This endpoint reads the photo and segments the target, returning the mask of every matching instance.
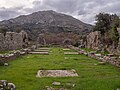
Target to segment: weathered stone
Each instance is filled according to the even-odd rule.
[[[64,51],[69,51],[70,49],[69,48],[65,48],[65,49],[62,50]]]
[[[15,90],[16,87],[15,84],[11,83],[8,83],[7,87],[8,85],[8,89],[13,90]]]
[[[66,83],[66,86],[69,87],[75,87],[75,84],[73,83]]]
[[[71,77],[78,76],[78,75],[75,70],[39,70],[37,73],[37,77]]]
[[[62,84],[59,82],[54,82],[53,81],[52,85],[58,86]]]
[[[112,44],[106,43],[104,41],[105,37],[101,35],[101,32],[99,31],[94,31],[96,32],[91,32],[88,36],[87,34],[86,41],[83,42],[86,42],[86,46],[84,47],[89,48],[101,51],[101,52],[105,52],[106,50],[111,53],[116,54],[118,54],[119,56],[120,52],[120,38],[119,36],[118,43],[114,44],[114,41],[112,41]],[[119,35],[120,37],[120,28],[117,28]]]
[[[95,54],[95,56],[99,57],[103,56],[100,54]]]
[[[74,54],[72,55],[76,54],[80,54],[77,52],[64,52],[65,56],[66,55]]]
[[[113,54],[107,54],[107,56],[112,57],[115,55]]]
[[[8,66],[9,64],[8,63],[4,63],[4,66]]]
[[[86,43],[87,42],[86,46],[87,48],[96,49],[96,50],[100,48],[101,42],[101,33],[98,31],[94,31],[96,32],[92,32],[87,36],[86,40],[87,39]]]
[[[26,32],[22,31],[20,33],[12,32],[6,32],[5,36],[3,33],[0,33],[0,50],[12,50],[19,49],[23,47],[27,47],[28,43],[28,37]]]
[[[48,52],[29,52],[29,54],[37,54],[48,55],[50,53]]]

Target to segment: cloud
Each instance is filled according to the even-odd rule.
[[[2,7],[1,9],[0,7],[0,20],[9,19],[17,16],[21,14],[22,12],[21,11],[23,7],[19,7],[9,8]]]
[[[14,3],[11,3],[7,2],[7,0],[0,0],[0,20],[12,18],[19,15],[23,14],[27,14],[32,13],[37,11],[48,10],[53,10],[59,12],[65,13],[66,14],[71,15],[76,18],[82,20],[82,21],[87,23],[94,24],[95,16],[97,14],[101,12],[115,13],[119,15],[120,15],[120,0],[9,0]]]

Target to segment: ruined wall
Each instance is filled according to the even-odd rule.
[[[101,46],[101,33],[98,31],[94,31],[96,32],[92,32],[87,36],[86,41],[86,47],[88,48],[95,49],[99,49]]]
[[[90,48],[95,50],[99,50],[97,49],[102,50],[103,49],[108,51],[114,54],[120,54],[120,38],[119,36],[119,40],[117,48],[115,48],[114,44],[108,45],[103,42],[105,41],[102,41],[103,36],[102,38],[100,31],[94,31],[96,32],[91,32],[88,36],[87,34],[86,41],[86,48]],[[120,37],[120,27],[118,30],[119,34]]]
[[[27,45],[28,41],[28,37],[26,32],[22,31],[20,33],[12,32],[6,32],[6,34],[0,33],[0,50],[10,50],[19,49],[23,47],[25,45]]]
[[[80,39],[79,35],[71,33],[60,33],[58,34],[50,33],[48,34],[39,34],[37,41],[37,44],[46,45],[46,44],[49,45],[64,45],[69,44],[67,45],[71,44],[74,44],[79,41],[79,37]]]

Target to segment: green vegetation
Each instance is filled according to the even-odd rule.
[[[11,51],[0,51],[0,55],[1,54],[9,53]]]
[[[94,26],[94,31],[100,31],[102,36],[101,39],[102,39],[102,43],[108,46],[113,45],[114,45],[115,48],[117,48],[119,40],[119,34],[117,30],[118,27],[119,29],[120,25],[120,20],[119,16],[115,15],[117,14],[111,14],[113,15],[106,13],[98,13],[100,14],[96,15],[96,22],[97,20],[95,27]]]
[[[97,51],[89,48],[82,48],[80,49],[84,50],[88,52],[92,52]],[[107,51],[102,52],[98,51],[95,53],[100,53],[104,55],[106,55],[110,53]]]
[[[71,90],[115,90],[120,89],[120,68],[118,68],[114,66],[108,64],[104,65],[98,65],[98,62],[97,60],[87,57],[83,55],[64,55],[63,52],[62,48],[52,48],[51,51],[50,55],[28,55],[21,57],[20,57],[13,61],[9,62],[10,65],[5,67],[6,66],[0,66],[0,80],[4,79],[14,83],[17,86],[18,90],[41,90],[46,86],[50,86],[55,87],[51,84],[55,81],[60,82],[63,84],[60,86],[56,86],[59,87],[66,87],[68,86],[65,86],[65,83],[69,83],[70,82],[75,84],[75,87],[68,87],[70,89]],[[54,78],[38,78],[36,77],[37,71],[40,69],[75,69],[79,75],[78,77],[72,77]],[[65,57],[68,57],[68,59],[65,59]],[[97,65],[95,65],[96,63]]]
[[[95,27],[94,26],[94,31],[101,31],[102,36],[103,35],[110,30],[115,27],[115,28],[120,27],[120,21],[119,17],[115,14],[109,15],[111,14],[105,13],[98,13],[100,14],[96,15],[96,22],[97,20]]]

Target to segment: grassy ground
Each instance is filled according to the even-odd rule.
[[[57,82],[61,82],[63,87],[64,85],[65,87],[65,83],[72,82],[70,83],[75,83],[76,86],[74,87],[69,87],[70,90],[117,90],[118,87],[120,90],[120,69],[108,64],[104,65],[93,65],[99,62],[98,61],[87,57],[83,55],[65,55],[63,54],[63,50],[60,48],[52,48],[51,51],[50,55],[28,55],[21,57],[20,57],[15,60],[10,62],[8,67],[0,66],[0,80],[4,79],[14,83],[17,86],[18,90],[42,90],[43,87],[48,86],[52,86],[52,82],[56,81]],[[55,78],[38,78],[37,79],[36,74],[39,69],[75,69],[79,75],[78,77],[73,77]],[[68,57],[68,59],[65,59],[65,57]]]
[[[89,52],[93,51],[93,52],[97,50],[95,50],[87,48],[81,48],[81,49],[86,51]],[[110,53],[108,51],[102,52],[97,51],[96,53],[100,53],[104,55],[106,55]]]
[[[11,51],[0,51],[0,55],[1,54],[9,53]]]

